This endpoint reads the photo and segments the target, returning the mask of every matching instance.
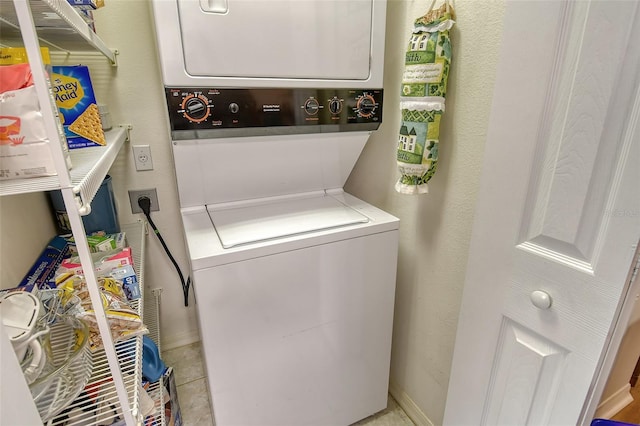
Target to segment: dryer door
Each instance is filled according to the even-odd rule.
[[[351,80],[368,80],[370,72],[370,59],[372,39],[373,0],[344,1],[324,0],[176,0],[178,4],[179,21],[186,74],[195,77],[224,77]]]

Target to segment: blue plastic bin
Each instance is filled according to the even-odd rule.
[[[91,213],[82,218],[86,233],[89,234],[100,231],[104,231],[108,234],[120,233],[120,229],[112,186],[111,178],[108,174],[103,181],[91,204]],[[71,229],[64,203],[61,191],[50,191],[49,193],[59,234],[67,234],[71,233]]]
[[[591,422],[591,426],[640,426],[636,424],[622,422],[606,419],[595,419]]]

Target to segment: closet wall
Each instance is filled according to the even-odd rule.
[[[346,186],[348,191],[400,218],[400,241],[393,342],[391,380],[393,394],[420,424],[442,424],[458,316],[467,260],[467,255],[484,148],[503,23],[504,1],[455,0],[457,22],[451,33],[453,56],[444,116],[440,130],[439,163],[437,172],[429,183],[430,194],[415,196],[402,195],[395,192],[394,185],[397,175],[395,157],[400,122],[399,93],[405,53],[414,20],[423,14],[431,1],[392,1],[388,2],[387,34],[385,56],[385,102],[382,127],[370,139]]]

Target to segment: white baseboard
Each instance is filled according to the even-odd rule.
[[[598,407],[595,414],[595,418],[603,418],[607,419],[612,417],[633,401],[633,398],[630,393],[631,386],[628,383],[601,403]]]
[[[428,418],[411,398],[411,397],[398,387],[398,386],[394,381],[390,381],[389,387],[389,391],[392,396],[416,426],[434,426],[434,423]]]
[[[200,336],[198,330],[188,332],[171,335],[161,335],[160,342],[161,340],[161,350],[164,351],[172,349],[194,343],[200,341]]]

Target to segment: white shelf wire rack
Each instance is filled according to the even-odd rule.
[[[160,323],[160,304],[162,289],[160,288],[151,289],[151,294],[145,295],[144,302],[144,312],[145,323],[149,330],[148,336],[152,339],[158,348],[158,352],[161,352]],[[160,404],[155,407],[155,411],[149,416],[154,418],[154,425],[161,426],[166,424],[164,405]],[[150,395],[163,395],[164,381],[162,376],[158,381],[150,384],[146,391]]]
[[[107,143],[104,147],[95,147],[76,149],[70,151],[73,168],[69,171],[74,192],[82,201],[83,207],[91,202],[118,153],[128,138],[128,129],[121,127],[105,132],[105,136]],[[0,181],[0,196],[12,195],[61,189],[59,180],[57,176],[39,177]]]
[[[31,392],[42,419],[47,420],[54,418],[60,410],[77,398],[83,389],[91,373],[92,367],[91,355],[88,346],[89,330],[86,324],[74,318],[68,318],[58,317],[56,322],[51,326],[48,340],[50,344],[50,358],[43,372],[34,383],[30,385]]]
[[[80,214],[89,214],[90,203],[123,144],[128,138],[128,129],[117,129],[107,134],[107,146],[71,151],[71,158],[74,165],[72,171],[67,171],[63,151],[59,143],[64,140],[59,131],[55,105],[39,51],[40,41],[66,53],[90,51],[104,55],[111,63],[115,64],[115,52],[108,49],[77,12],[64,0],[0,0],[0,46],[25,45],[29,56],[39,101],[44,118],[46,130],[52,143],[51,151],[58,175],[51,178],[39,178],[0,182],[0,195],[10,195],[61,189],[82,264],[86,266],[93,264]],[[139,386],[141,374],[142,337],[115,345],[101,301],[101,296],[94,270],[89,266],[85,271],[85,277],[101,335],[105,344],[105,349],[93,355],[93,366],[92,377],[82,395],[63,411],[67,418],[55,417],[46,424],[63,425],[112,424],[119,418],[130,426],[140,424],[141,418],[139,411]],[[130,244],[134,247],[143,243],[141,237],[137,243],[135,229],[129,229]],[[142,303],[137,303],[134,307],[142,314]],[[94,404],[96,409],[90,413]],[[101,402],[97,404],[98,396]]]
[[[107,58],[112,64],[116,64],[116,53],[109,49],[74,8],[65,0],[29,0],[29,3],[40,42],[45,44],[52,48],[70,53],[74,51],[98,51]],[[0,32],[4,44],[20,46],[22,39],[17,17],[12,0],[0,0]]]
[[[92,354],[93,369],[89,381],[81,395],[58,415],[46,423],[47,426],[69,426],[104,425],[114,423],[123,419],[122,410],[114,384],[111,379],[112,373],[104,350],[99,350]],[[142,378],[142,335],[125,341],[116,343],[115,347],[133,415],[134,419],[138,417],[139,410],[139,388]],[[145,225],[142,221],[134,224],[122,226],[122,231],[126,233],[128,243],[132,250],[134,265],[142,294],[142,298],[131,303],[132,307],[141,316],[146,325],[143,309],[144,287]]]

